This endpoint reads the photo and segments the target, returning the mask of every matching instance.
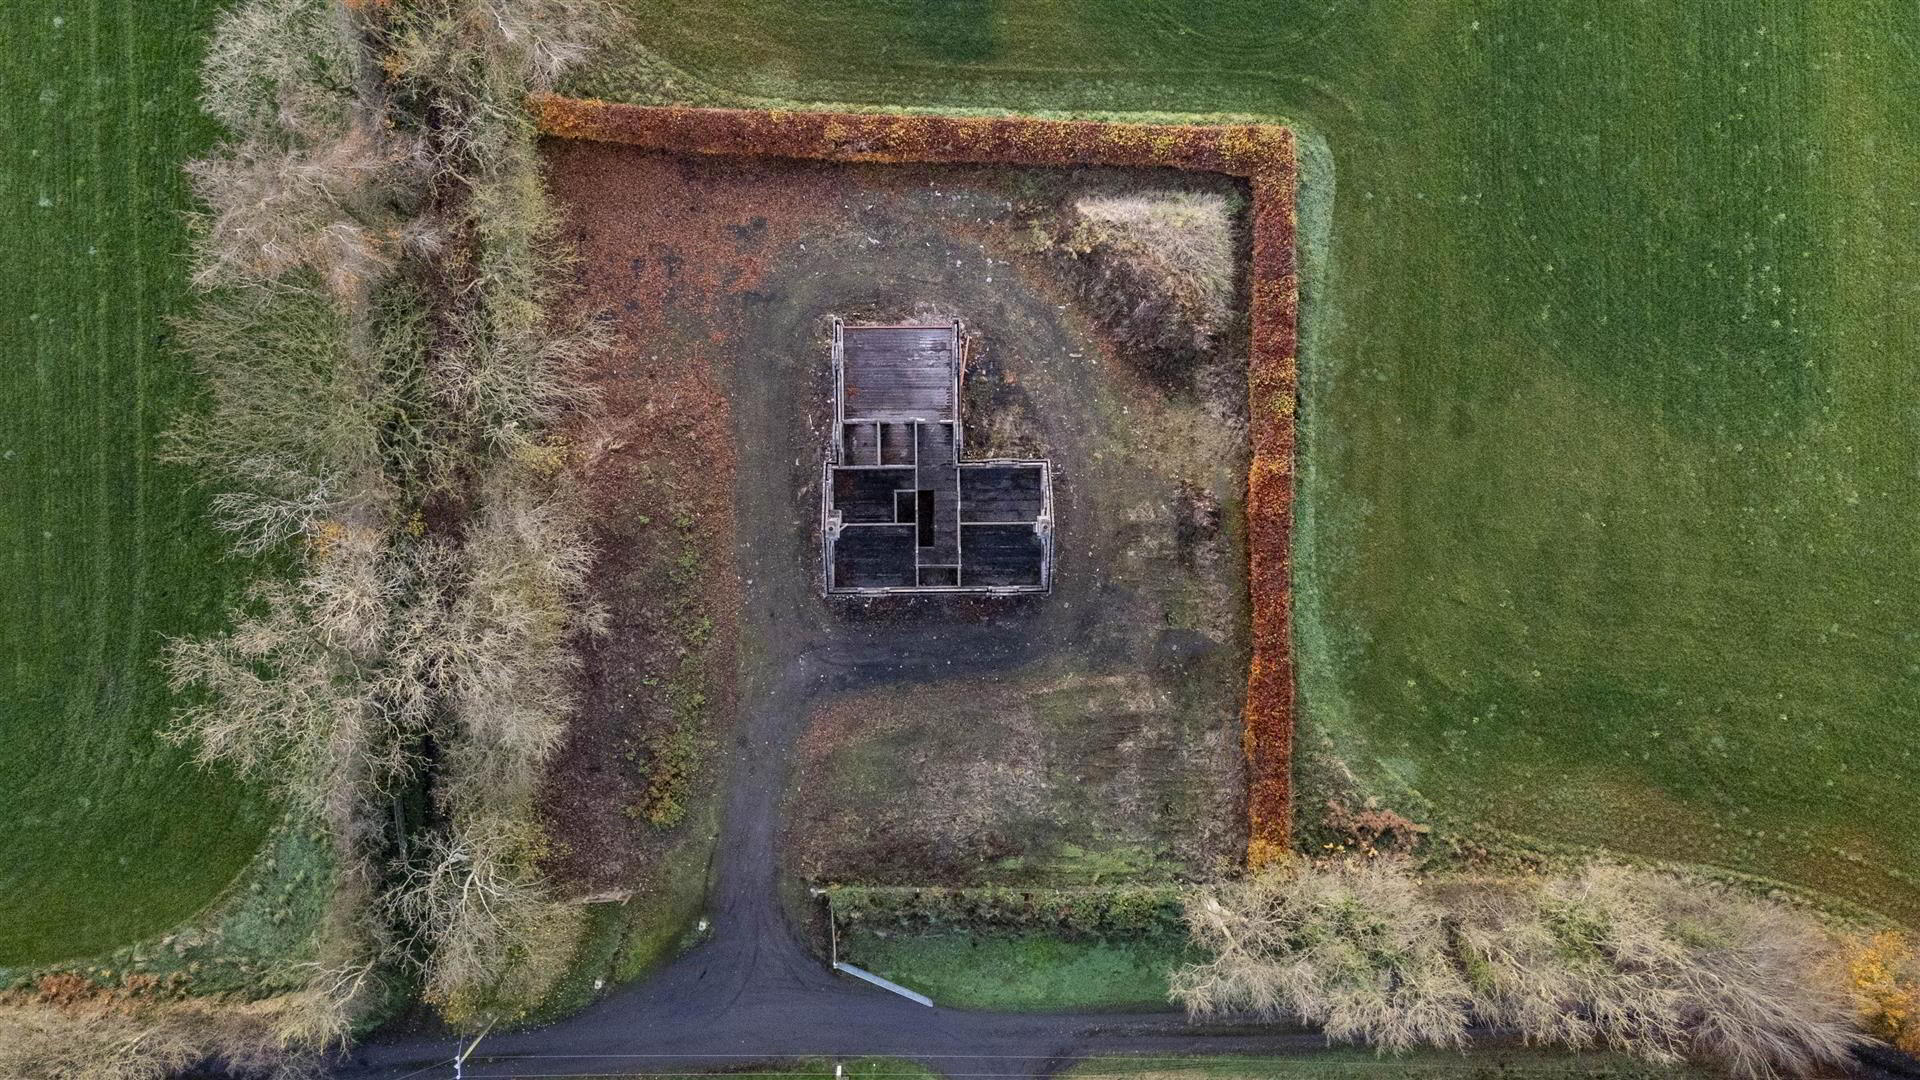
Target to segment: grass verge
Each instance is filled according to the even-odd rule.
[[[1046,934],[989,934],[943,933],[881,936],[860,931],[840,938],[840,958],[927,995],[940,1006],[1000,1011],[1168,1009],[1168,973],[1193,958],[1183,936],[1175,935],[1128,940],[1068,939]]]

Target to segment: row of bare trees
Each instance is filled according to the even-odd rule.
[[[587,403],[577,373],[598,339],[571,296],[554,214],[545,195],[525,98],[587,52],[608,22],[600,0],[402,0],[376,5],[324,0],[242,0],[220,21],[204,67],[204,106],[229,132],[215,153],[187,168],[199,201],[192,278],[200,299],[180,334],[208,388],[206,407],[179,423],[169,451],[213,488],[216,519],[240,553],[290,552],[292,571],[255,585],[223,634],[175,643],[168,660],[172,683],[191,700],[172,731],[205,761],[228,762],[279,790],[293,813],[330,831],[338,865],[328,919],[302,964],[308,989],[269,1005],[226,1003],[249,1023],[197,1022],[208,1002],[0,1010],[0,1040],[13,1048],[19,1076],[142,1076],[201,1054],[293,1069],[299,1052],[340,1040],[373,999],[379,972],[407,965],[441,1009],[463,1023],[535,998],[563,971],[579,913],[551,899],[537,865],[545,846],[533,800],[570,708],[574,642],[597,626],[582,589],[589,558],[581,509],[554,432],[560,418]],[[394,836],[393,799],[424,784],[433,811]]]
[[[1842,962],[1843,944],[1808,913],[1713,885],[1648,871],[1601,865],[1563,876],[1466,880],[1417,877],[1401,860],[1384,858],[1301,865],[1194,893],[1186,907],[1193,939],[1211,958],[1176,972],[1172,992],[1195,1014],[1247,1013],[1320,1025],[1331,1040],[1361,1042],[1394,1052],[1420,1046],[1463,1048],[1474,1024],[1515,1032],[1531,1043],[1620,1052],[1663,1064],[1692,1059],[1744,1078],[1808,1075],[1843,1063],[1859,1040]]]

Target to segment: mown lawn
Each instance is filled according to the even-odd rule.
[[[210,0],[150,0],[79,4],[26,0],[0,11],[0,96],[8,102],[9,129],[0,154],[0,434],[0,821],[0,968],[92,955],[167,929],[213,900],[253,855],[274,816],[255,793],[191,766],[186,753],[157,739],[170,705],[156,659],[167,637],[213,628],[250,568],[223,556],[224,546],[206,524],[204,498],[181,471],[155,463],[156,438],[195,394],[195,382],[169,341],[168,319],[184,309],[186,233],[179,214],[188,201],[179,165],[213,138],[196,104],[198,65],[218,4]]]
[[[1168,974],[1192,958],[1184,939],[1115,942],[1090,939],[1070,940],[1047,934],[983,933],[931,933],[882,937],[866,932],[841,937],[839,958],[922,993],[943,1007],[1005,1011],[1128,1009],[1169,1009]]]
[[[1813,887],[1920,925],[1920,483],[1920,317],[1920,124],[1920,25],[1899,0],[1628,4],[1209,0],[655,0],[640,15],[635,39],[679,71],[626,58],[580,86],[610,97],[719,90],[793,100],[1027,110],[1226,112],[1288,118],[1324,139],[1332,161],[1309,176],[1309,209],[1333,208],[1309,266],[1298,607],[1307,746],[1325,737],[1371,789],[1451,830],[1697,861]]]

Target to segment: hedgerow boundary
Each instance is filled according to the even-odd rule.
[[[1297,349],[1299,280],[1295,238],[1298,167],[1296,138],[1285,126],[1144,124],[1012,117],[956,117],[894,114],[640,106],[539,94],[531,102],[540,131],[553,137],[621,143],[678,154],[797,158],[840,162],[1052,166],[1165,167],[1243,177],[1251,188],[1252,251],[1249,368],[1250,458],[1247,501],[1252,612],[1252,649],[1243,722],[1243,745],[1249,773],[1249,866],[1262,866],[1286,854],[1291,842],[1291,755],[1297,690],[1291,643],[1291,553],[1298,381]]]

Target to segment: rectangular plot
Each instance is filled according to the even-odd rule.
[[[962,520],[969,523],[997,523],[1034,522],[1040,515],[1045,503],[1045,468],[1038,464],[1012,465],[961,465],[959,478],[962,504]]]
[[[833,543],[832,584],[837,588],[914,587],[917,581],[915,525],[859,525],[845,528]]]
[[[971,524],[961,526],[961,583],[966,586],[1039,586],[1043,584],[1043,568],[1046,550],[1044,538],[1030,525],[1008,524]]]

